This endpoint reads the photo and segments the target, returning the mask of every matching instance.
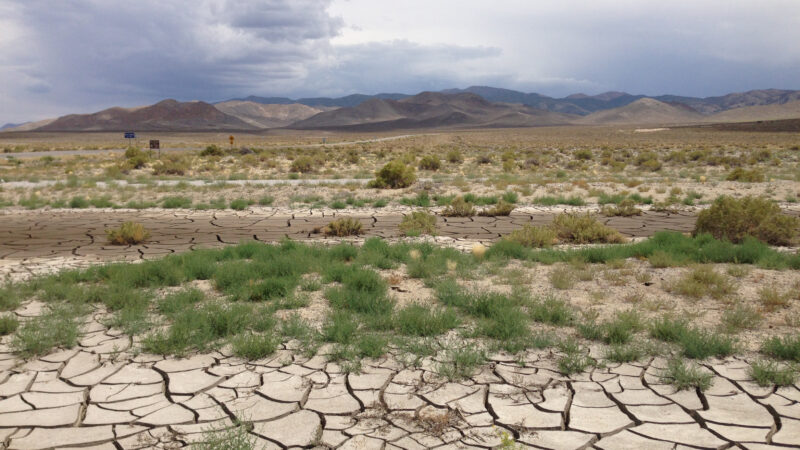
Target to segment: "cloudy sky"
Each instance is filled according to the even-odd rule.
[[[653,95],[668,94],[707,96],[761,88],[800,89],[800,0],[785,0],[229,0],[0,0],[0,123],[36,120],[72,112],[90,112],[114,105],[131,106],[151,103],[166,98],[214,101],[245,95],[284,96],[340,96],[352,93],[407,92],[486,84],[561,97],[578,91],[593,94],[613,90]]]

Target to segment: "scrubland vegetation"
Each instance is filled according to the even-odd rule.
[[[337,217],[312,233],[357,241],[324,246],[285,241],[273,245],[246,243],[215,250],[203,249],[138,264],[111,264],[46,276],[0,287],[0,333],[21,356],[41,355],[59,347],[74,346],[87,316],[99,317],[104,325],[136,337],[137,351],[166,355],[183,355],[223,348],[244,359],[266,359],[287,343],[309,356],[321,352],[348,371],[358,371],[361,359],[380,357],[391,351],[413,366],[434,355],[438,373],[450,379],[466,377],[494,351],[518,355],[529,349],[553,349],[561,372],[571,374],[596,366],[664,356],[669,362],[661,377],[679,388],[708,388],[712,379],[696,361],[744,354],[752,363],[751,377],[763,386],[792,384],[800,358],[800,288],[799,219],[784,212],[800,197],[800,155],[795,138],[785,135],[673,130],[645,135],[626,130],[566,130],[441,133],[347,147],[286,145],[254,139],[238,149],[203,142],[203,151],[157,155],[134,148],[120,154],[85,157],[0,160],[0,179],[35,183],[1,187],[1,208],[149,208],[244,211],[265,208],[334,209]],[[477,216],[520,216],[533,208],[566,209],[547,224],[517,226],[486,248],[479,243],[471,253],[431,242],[443,220],[468,221]],[[606,222],[631,220],[650,211],[669,212],[700,209],[692,236],[666,231],[631,242]],[[347,216],[346,209],[388,207],[403,214],[396,227],[403,237],[394,241],[363,237],[365,223]],[[111,245],[147,244],[148,231],[139,224],[129,223],[107,233]],[[32,302],[43,307],[43,315],[20,319],[8,312]],[[322,180],[321,184],[291,185],[296,181]],[[286,184],[258,185],[263,179],[278,180]]]
[[[673,210],[712,203],[719,195],[754,195],[785,203],[796,203],[800,197],[800,154],[792,134],[735,133],[704,130],[676,129],[653,133],[636,133],[632,130],[547,128],[526,130],[430,133],[401,139],[342,146],[310,145],[310,138],[302,135],[281,137],[245,137],[239,147],[215,144],[212,136],[177,135],[164,141],[164,147],[198,147],[198,151],[160,154],[134,147],[116,155],[101,151],[91,156],[0,159],[0,180],[50,183],[5,188],[0,194],[0,207],[41,208],[156,208],[232,209],[266,206],[326,208],[336,209],[396,205],[445,208],[459,196],[485,214],[504,213],[508,206],[495,212],[491,207],[505,195],[515,195],[515,201],[502,200],[518,206],[603,206],[608,215],[632,216],[643,210]],[[34,136],[0,144],[8,152],[70,148],[111,148],[120,144],[107,135],[86,135],[87,142],[97,141],[97,145],[69,144],[73,136],[38,138]],[[293,186],[288,182],[313,179],[331,181],[323,184]],[[248,180],[285,180],[285,185],[261,186]],[[405,200],[424,195],[430,203],[409,203]],[[357,140],[365,137],[343,136],[342,140]],[[182,203],[171,202],[169,197],[185,199]],[[260,202],[266,196],[273,201]],[[482,201],[494,198],[490,205]]]

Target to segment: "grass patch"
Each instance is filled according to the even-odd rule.
[[[544,196],[533,199],[533,203],[538,205],[549,206],[563,205],[576,206],[583,206],[587,203],[581,198],[576,196],[566,197],[560,196],[556,197],[550,196]]]
[[[727,276],[716,271],[709,265],[703,265],[694,268],[684,275],[673,282],[667,287],[668,291],[691,298],[698,299],[707,296],[720,300],[728,297],[732,295],[736,292],[736,287]]]
[[[781,337],[772,337],[766,340],[762,346],[761,351],[768,355],[779,359],[797,362],[800,362],[800,335],[787,336]]]
[[[676,232],[657,232],[649,239],[633,244],[601,246],[577,249],[531,249],[507,239],[500,240],[487,251],[487,257],[505,259],[510,258],[547,263],[578,261],[589,263],[606,263],[610,261],[632,258],[643,259],[659,252],[670,256],[671,264],[680,265],[695,263],[718,263],[751,264],[768,269],[800,269],[800,255],[776,251],[765,244],[754,239],[746,239],[740,244],[735,244],[728,241],[719,240],[707,234],[689,237]]]
[[[79,332],[77,318],[81,312],[80,308],[72,305],[61,304],[51,306],[49,310],[40,316],[32,318],[21,325],[12,338],[11,347],[17,352],[26,357],[45,355],[56,348],[70,348],[76,346]]]
[[[722,314],[720,327],[722,331],[728,333],[736,333],[743,330],[756,328],[763,318],[759,311],[745,304],[737,304],[734,308],[728,309]]]
[[[751,364],[750,371],[750,375],[756,383],[763,387],[774,386],[792,386],[796,381],[798,376],[797,372],[798,368],[793,365],[781,365],[773,361],[755,361]]]
[[[398,311],[395,320],[397,330],[402,333],[407,335],[422,336],[434,336],[439,335],[459,325],[460,321],[457,314],[451,309],[445,308],[432,308],[427,306],[416,304],[412,304]]]
[[[0,336],[8,335],[16,331],[18,327],[19,323],[15,316],[9,315],[2,315],[0,318]]]
[[[276,337],[270,334],[259,334],[252,332],[248,332],[243,334],[238,335],[231,339],[231,343],[233,352],[236,356],[251,360],[261,359],[274,353],[277,349],[280,342]]]
[[[663,381],[675,386],[678,390],[697,389],[704,391],[711,387],[713,375],[704,371],[696,365],[688,365],[685,361],[676,358],[669,361],[666,369],[662,372],[660,376]]]
[[[469,377],[474,373],[477,367],[485,362],[486,358],[485,352],[481,349],[474,347],[467,347],[457,348],[445,348],[443,360],[436,368],[438,374],[450,380],[457,380]]]
[[[164,197],[161,201],[161,207],[168,209],[187,209],[191,208],[192,203],[191,199],[187,197],[177,196],[170,196]]]

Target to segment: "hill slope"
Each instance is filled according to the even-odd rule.
[[[170,99],[148,106],[133,108],[125,108],[115,107],[91,114],[80,115],[76,114],[64,116],[36,129],[36,131],[184,131],[195,130],[199,131],[210,130],[243,130],[256,128],[240,119],[224,113],[208,103],[202,102],[180,102]]]
[[[711,115],[706,118],[707,121],[720,123],[723,122],[739,122],[762,121],[780,120],[789,119],[800,119],[800,100],[786,103],[743,107],[728,110]]]
[[[380,99],[370,99],[354,107],[343,108],[318,114],[308,119],[292,124],[287,128],[302,129],[320,129],[381,130],[409,128],[460,127],[522,127],[567,124],[576,117],[568,115],[533,109],[525,106],[489,102],[480,96],[470,93],[448,94],[432,92],[424,92],[414,96],[400,100]]]
[[[595,112],[576,121],[577,124],[596,125],[651,124],[671,124],[694,123],[702,120],[703,116],[690,108],[682,105],[669,104],[650,98],[642,98],[627,105],[612,109]]]
[[[310,117],[323,111],[323,109],[310,107],[302,104],[265,104],[248,101],[228,101],[213,105],[218,109],[224,113],[238,118],[247,123],[253,126],[261,128],[271,128],[282,127]]]

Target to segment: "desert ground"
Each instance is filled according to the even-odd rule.
[[[237,132],[232,146],[226,133],[146,133],[130,149],[120,133],[0,133],[0,350],[0,442],[7,448],[547,448],[551,449],[684,448],[797,448],[800,441],[800,235],[800,134],[679,127],[572,127],[356,133],[283,131]],[[162,153],[144,149],[149,139],[161,140]]]

